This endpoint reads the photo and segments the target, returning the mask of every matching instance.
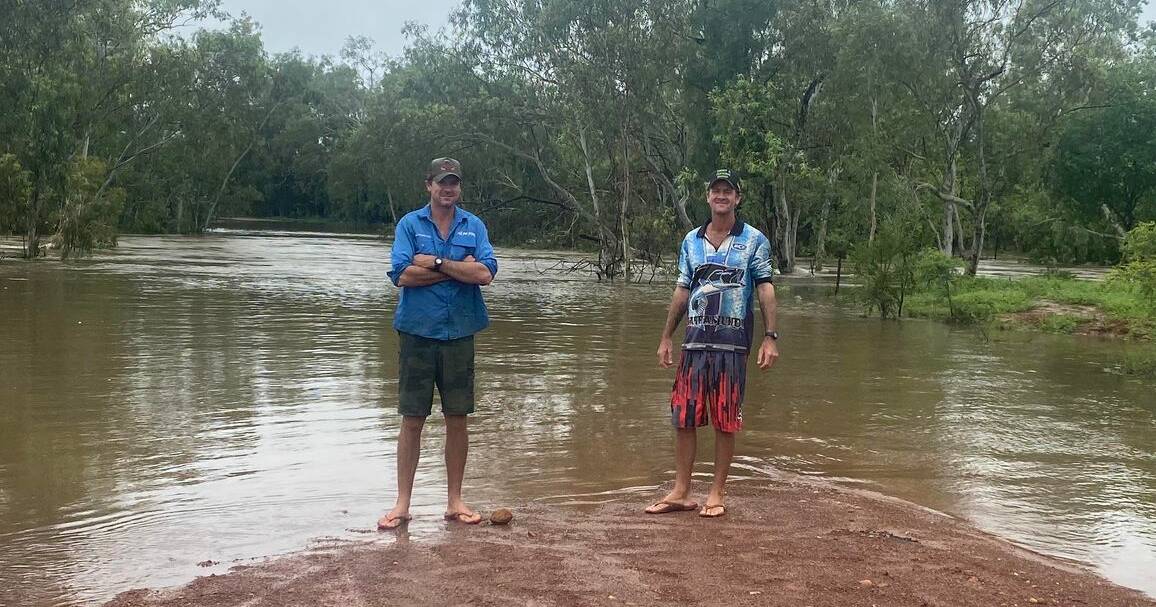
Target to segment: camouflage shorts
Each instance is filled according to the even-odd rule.
[[[465,415],[474,412],[474,336],[446,341],[436,340],[399,332],[400,340],[399,385],[399,411],[401,415],[425,417],[432,413],[433,392],[435,384],[440,395],[443,415]]]

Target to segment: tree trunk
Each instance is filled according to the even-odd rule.
[[[33,259],[39,256],[40,244],[40,236],[37,230],[36,222],[34,217],[30,217],[27,226],[24,242],[24,251],[23,256],[27,259]]]
[[[791,271],[793,271],[795,266],[795,258],[797,254],[797,233],[801,214],[797,206],[791,217],[790,244],[791,242],[790,257]]]
[[[828,171],[828,189],[824,196],[823,202],[820,213],[820,224],[817,236],[816,251],[813,266],[813,271],[818,271],[822,269],[826,254],[826,239],[828,228],[828,223],[830,212],[837,194],[836,184],[838,179],[839,169],[833,166]]]
[[[954,237],[957,244],[957,248],[961,256],[964,256],[967,252],[964,248],[964,243],[966,242],[963,236],[963,223],[959,214],[959,205],[954,203],[952,205],[952,210],[954,218],[954,223],[955,233]]]
[[[626,279],[630,279],[631,267],[631,255],[628,237],[629,229],[627,218],[628,206],[631,192],[630,169],[628,146],[625,132],[623,134],[623,163],[622,167],[623,175],[623,185],[618,222],[621,241],[621,251],[623,267],[621,272]]]
[[[983,115],[984,108],[981,104],[978,94],[972,88],[973,94],[969,97],[975,113],[975,123],[979,180],[979,192],[975,199],[973,209],[972,241],[971,248],[968,252],[968,261],[966,270],[967,276],[975,276],[977,272],[979,259],[982,251],[985,229],[985,219],[991,192],[985,154],[985,135]]]
[[[583,161],[589,194],[593,211],[593,220],[598,231],[599,245],[599,259],[597,273],[599,278],[606,277],[613,278],[615,273],[617,240],[616,235],[605,227],[601,211],[601,207],[593,174],[593,170],[585,134],[585,127],[578,127],[579,144],[583,154]],[[539,168],[544,172],[544,168],[539,160]]]
[[[873,243],[877,228],[877,187],[879,170],[873,171],[871,187],[869,199],[869,235],[868,242]],[[877,126],[878,104],[877,100],[873,95],[871,101],[871,115],[873,143],[877,145],[878,141],[878,130]],[[876,157],[875,146],[873,145],[872,164],[877,165],[878,161]]]
[[[34,259],[39,256],[40,250],[40,235],[38,231],[38,224],[39,210],[41,198],[41,188],[39,182],[33,193],[30,211],[26,221],[23,256],[27,259]]]
[[[786,166],[783,162],[778,169],[777,183],[773,193],[775,200],[776,213],[775,218],[775,238],[778,245],[779,261],[779,270],[784,273],[792,273],[794,269],[794,232],[791,212],[786,198]]]
[[[943,232],[942,251],[949,256],[953,256],[955,251],[956,231],[961,228],[952,221],[957,217],[956,203],[953,199],[958,199],[957,161],[958,151],[966,133],[970,127],[963,118],[959,117],[956,122],[954,132],[950,137],[945,156],[944,176],[938,194],[944,202]],[[963,242],[961,238],[958,243],[962,246]]]
[[[693,226],[686,209],[689,199],[689,192],[680,192],[680,188],[675,184],[675,180],[670,177],[650,154],[645,153],[646,160],[656,181],[660,186],[660,191],[669,197],[679,223],[683,230],[690,230]]]
[[[976,217],[974,218],[973,233],[973,241],[972,248],[969,252],[968,263],[966,270],[968,276],[975,276],[977,272],[980,255],[984,242],[986,230],[985,220],[986,212],[986,205],[982,208],[977,208]]]
[[[944,212],[942,228],[943,232],[942,249],[943,253],[949,256],[954,256],[955,228],[953,221],[956,214],[955,203],[951,200],[945,199],[943,208]],[[941,190],[954,196],[956,189],[956,162],[953,156],[949,161]]]
[[[230,179],[241,162],[253,147],[256,141],[256,137],[254,137],[240,154],[236,157],[229,170],[224,177],[218,189],[203,218],[198,218],[194,225],[194,229],[199,232],[204,232],[208,228]]]

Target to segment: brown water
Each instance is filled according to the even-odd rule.
[[[133,587],[174,585],[251,559],[339,541],[367,541],[375,519],[392,503],[397,339],[390,327],[397,291],[385,280],[389,245],[367,236],[221,231],[202,238],[128,237],[117,250],[77,264],[0,262],[0,605],[92,603]],[[924,321],[882,322],[839,311],[801,283],[780,300],[783,359],[769,374],[752,371],[735,475],[740,483],[775,477],[782,471],[822,476],[898,496],[972,520],[980,527],[1042,552],[1088,561],[1116,582],[1156,594],[1156,408],[1153,384],[1107,375],[1101,367],[1125,345],[1093,339],[1017,334],[984,335]],[[499,251],[502,271],[486,292],[494,324],[478,338],[480,413],[474,418],[466,497],[483,510],[533,499],[571,507],[623,499],[643,505],[672,471],[667,399],[673,374],[655,367],[654,351],[670,291],[669,284],[603,286],[583,276],[540,272],[560,258],[558,253]],[[440,534],[445,480],[440,456],[442,425],[428,425],[411,534]]]

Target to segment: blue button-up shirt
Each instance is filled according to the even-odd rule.
[[[489,325],[488,313],[479,286],[450,279],[422,287],[402,287],[393,325],[398,331],[438,340],[448,340],[471,336]],[[401,275],[412,263],[415,254],[428,254],[448,260],[460,261],[470,254],[489,269],[492,275],[497,274],[497,261],[484,223],[475,215],[457,206],[448,239],[442,238],[427,206],[406,214],[397,224],[391,256],[391,269],[388,274],[394,285],[398,286]]]

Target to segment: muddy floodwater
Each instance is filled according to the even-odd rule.
[[[398,336],[390,328],[398,291],[385,280],[390,245],[374,236],[221,229],[204,237],[124,237],[119,248],[78,263],[0,261],[0,605],[96,603],[128,588],[170,586],[259,557],[288,553],[321,543],[368,541],[374,521],[393,503]],[[1114,582],[1156,594],[1156,384],[1106,373],[1103,366],[1127,344],[1109,340],[960,329],[925,321],[882,322],[837,308],[806,277],[782,280],[791,289],[780,298],[781,362],[767,374],[751,370],[734,474],[738,483],[756,483],[784,472],[818,476],[902,498],[964,518],[980,528],[1040,552],[1085,561]],[[465,497],[482,510],[529,501],[575,509],[614,501],[643,504],[672,471],[668,400],[673,371],[657,369],[654,353],[672,286],[665,278],[651,284],[605,285],[585,275],[548,271],[564,254],[499,249],[500,273],[485,291],[493,323],[477,340],[479,411],[474,418]],[[416,485],[412,537],[441,534],[445,479],[440,454],[443,426],[435,419],[428,425]],[[704,434],[699,454],[710,454],[710,438]],[[696,476],[707,479],[709,464],[701,461]]]

